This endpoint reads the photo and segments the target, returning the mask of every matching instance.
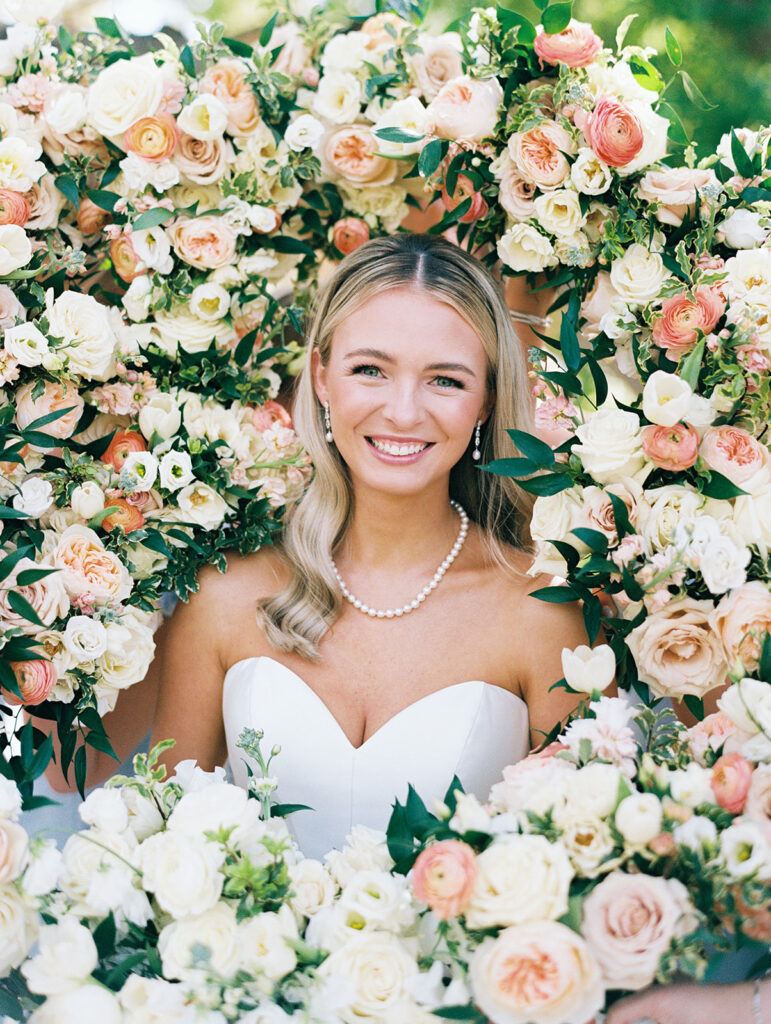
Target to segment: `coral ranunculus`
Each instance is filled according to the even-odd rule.
[[[121,234],[110,243],[110,256],[115,272],[124,282],[129,283],[146,272],[147,268],[143,266],[133,247],[129,235]]]
[[[722,755],[713,767],[710,785],[715,797],[716,802],[723,808],[733,814],[740,814],[743,808],[750,788],[753,772],[752,765],[740,754],[735,752]]]
[[[121,526],[126,534],[140,528],[144,525],[145,517],[138,508],[122,498],[112,498],[107,501],[108,506],[115,509],[109,516],[105,517],[101,524],[103,529],[110,533],[116,526]]]
[[[127,129],[123,137],[123,145],[127,152],[133,153],[140,158],[153,162],[158,162],[170,158],[178,143],[181,134],[174,118],[165,113],[140,118]]]
[[[603,96],[599,100],[584,129],[584,133],[593,151],[605,163],[613,167],[623,167],[631,162],[641,151],[644,143],[644,134],[639,118],[627,105],[615,99]]]
[[[412,881],[414,895],[420,901],[426,903],[438,918],[445,920],[463,912],[469,901],[473,892],[478,873],[475,852],[467,844],[457,840],[444,840],[431,845],[420,853],[413,868]]]
[[[0,191],[0,225],[11,224],[23,226],[29,218],[31,209],[30,203],[24,194],[3,187]]]
[[[136,431],[117,430],[107,449],[101,456],[102,461],[112,465],[116,472],[120,472],[128,456],[134,452],[142,452],[147,450],[146,442],[140,433]]]
[[[672,351],[676,357],[694,348],[700,331],[706,334],[713,330],[725,310],[726,302],[718,288],[703,286],[695,290],[693,301],[685,291],[662,302],[662,316],[654,323],[652,332],[654,341],[659,347]]]
[[[22,698],[21,702],[14,694],[7,691],[3,692],[4,699],[10,704],[17,705],[21,703],[32,706],[39,705],[46,700],[56,684],[58,676],[56,667],[52,661],[40,659],[9,663],[14,673]]]
[[[488,211],[488,205],[480,191],[475,190],[472,182],[467,176],[462,174],[458,175],[453,195],[449,194],[445,185],[442,189],[442,202],[447,210],[451,211],[470,198],[471,202],[468,210],[458,219],[462,223],[470,223],[486,215]]]
[[[645,427],[641,433],[642,447],[645,454],[657,467],[673,472],[678,472],[694,466],[698,456],[699,439],[698,432],[690,424],[678,423],[670,427],[655,425]]]
[[[560,33],[548,34],[540,27],[533,46],[543,69],[544,62],[552,65],[562,63],[570,67],[584,67],[591,63],[603,45],[602,39],[595,33],[589,24],[571,20],[568,26]]]
[[[335,247],[345,256],[356,250],[368,240],[370,235],[369,227],[364,220],[354,217],[346,217],[336,222],[333,228],[333,239]]]

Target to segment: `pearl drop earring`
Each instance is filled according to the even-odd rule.
[[[482,421],[478,419],[475,430],[475,446],[472,455],[473,461],[479,461],[481,457],[480,442],[481,427]]]
[[[331,429],[331,422],[328,402],[324,402],[324,420],[326,433],[325,436],[327,442],[331,444],[333,441],[333,435]]]

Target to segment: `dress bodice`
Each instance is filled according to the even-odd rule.
[[[478,680],[454,684],[421,698],[397,713],[359,747],[354,747],[320,697],[293,671],[269,657],[253,657],[235,663],[226,674],[223,693],[223,713],[229,760],[236,784],[247,786],[246,756],[236,743],[243,728],[263,730],[263,751],[269,752],[276,743],[282,748],[274,763],[279,785],[276,795],[278,802],[308,804],[314,811],[296,811],[289,823],[304,854],[316,858],[333,848],[339,848],[355,823],[385,830],[395,797],[404,802],[410,782],[430,808],[432,799],[442,799],[455,774],[466,789],[484,800],[505,766],[524,758],[529,748],[527,707],[520,698],[499,687]]]

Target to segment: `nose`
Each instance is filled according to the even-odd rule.
[[[384,413],[389,422],[402,431],[415,426],[423,420],[424,412],[419,395],[419,390],[414,382],[405,379],[393,381],[388,389],[384,409]]]

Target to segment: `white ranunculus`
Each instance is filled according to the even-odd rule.
[[[105,832],[120,833],[128,827],[128,809],[123,799],[122,790],[101,788],[92,791],[80,805],[78,809],[79,814],[84,823]]]
[[[563,648],[561,657],[564,676],[571,689],[579,692],[590,693],[594,690],[603,691],[610,685],[615,675],[615,656],[609,645],[602,644],[593,649],[585,645],[580,645],[574,649]]]
[[[507,266],[516,271],[538,272],[557,264],[557,258],[552,245],[548,238],[541,234],[531,225],[523,223],[515,223],[497,240],[497,254]]]
[[[322,979],[339,977],[348,982],[350,987],[346,1005],[339,1009],[339,1019],[345,1024],[356,1024],[367,1019],[385,1020],[388,1012],[408,996],[407,981],[419,972],[415,959],[396,936],[382,932],[365,932],[357,935],[328,957],[318,969],[317,973]]]
[[[673,831],[673,838],[677,844],[698,851],[704,845],[709,845],[717,842],[717,829],[714,823],[708,818],[702,815],[694,815],[685,822],[676,825]]]
[[[241,955],[241,942],[234,909],[230,904],[220,902],[214,904],[204,911],[171,923],[162,929],[158,941],[158,949],[162,960],[164,977],[194,982],[198,971],[214,974],[226,978],[232,977],[238,968]],[[204,954],[199,960],[199,951]],[[148,842],[160,837],[152,837]]]
[[[39,933],[39,953],[23,964],[22,971],[31,992],[48,996],[78,989],[98,965],[97,949],[90,930],[72,917],[66,916],[57,924],[44,926]]]
[[[23,366],[32,367],[40,365],[49,350],[48,340],[33,323],[23,323],[6,329],[4,337],[4,349]]]
[[[611,408],[600,408],[587,422],[576,427],[576,435],[581,443],[573,447],[573,453],[579,455],[585,470],[599,483],[604,484],[622,481],[628,477],[633,477],[643,468],[645,461],[641,442],[639,417],[635,413]]]
[[[297,966],[297,955],[287,940],[295,942],[300,938],[294,917],[288,907],[284,906],[279,912],[264,912],[253,916],[240,924],[238,929],[241,954],[240,968],[254,975],[263,975],[271,982],[275,982],[291,972]]]
[[[48,306],[49,331],[52,336],[63,339],[66,346],[59,351],[67,356],[69,370],[88,379],[105,380],[112,373],[114,366],[114,354],[117,340],[112,325],[108,309],[89,295],[69,289],[60,295]]]
[[[319,82],[313,102],[313,110],[316,115],[336,124],[353,123],[359,115],[361,98],[361,84],[352,73],[338,70],[324,72]]]
[[[588,147],[580,148],[576,158],[571,167],[571,178],[577,190],[581,193],[587,195],[600,195],[607,191],[612,181],[612,175],[609,167]]]
[[[753,249],[762,246],[769,234],[769,229],[761,226],[760,221],[762,215],[758,212],[745,209],[734,209],[726,219],[716,225],[717,230],[724,234],[726,245],[732,249],[743,250]]]
[[[144,437],[149,441],[155,433],[164,441],[170,440],[178,431],[181,424],[181,412],[178,404],[174,396],[165,392],[157,392],[152,394],[140,411],[138,419],[140,429]]]
[[[682,420],[686,419],[690,409],[693,392],[688,382],[676,374],[657,370],[646,381],[643,391],[643,411],[646,418],[655,424],[667,427],[671,427]]]
[[[78,517],[88,521],[105,507],[105,500],[104,493],[99,485],[94,481],[86,481],[75,488],[71,494],[70,503],[73,511]]]
[[[181,518],[197,525],[206,530],[213,530],[219,528],[227,515],[232,513],[232,509],[222,497],[210,486],[199,481],[187,485],[179,491],[177,498]]]
[[[191,459],[187,452],[169,451],[164,454],[160,461],[159,480],[161,487],[171,491],[175,491],[190,484],[194,478]]]
[[[306,148],[315,149],[321,140],[325,130],[324,125],[310,114],[301,114],[289,124],[284,134],[284,140],[289,148],[295,152],[299,152]]]
[[[122,302],[130,319],[136,322],[145,320],[149,313],[150,295],[152,288],[152,282],[149,276],[143,274],[132,281],[122,298]]]
[[[651,251],[647,246],[640,243],[634,243],[625,252],[623,256],[613,261],[611,265],[610,276],[611,283],[623,300],[630,305],[642,306],[658,297],[664,281],[670,276],[659,253]]]
[[[669,780],[671,795],[675,800],[693,808],[705,803],[714,804],[715,800],[711,785],[712,774],[710,770],[703,767],[695,762],[690,762],[684,769],[676,769],[670,772]]]
[[[20,484],[19,491],[15,494],[12,502],[14,509],[33,519],[37,519],[50,509],[53,499],[53,490],[50,482],[38,476],[30,476]]]
[[[121,476],[125,475],[132,478],[131,491],[144,492],[151,490],[157,477],[159,464],[157,459],[149,450],[139,452],[131,452],[124,462],[121,471]]]
[[[746,819],[737,821],[721,833],[720,840],[721,847],[720,858],[731,876],[738,879],[745,878],[755,874],[762,881],[771,880],[771,844],[761,823]]]
[[[290,905],[296,914],[311,918],[323,908],[331,905],[335,895],[336,887],[328,871],[320,861],[310,858],[305,858],[289,867],[290,884],[293,895],[290,900]]]
[[[178,832],[168,831],[152,835],[141,844],[138,851],[139,866],[143,873],[143,888],[153,893],[162,909],[173,916],[179,918],[202,913],[214,906],[219,898],[224,880],[220,869],[225,857],[224,850],[217,844],[206,840],[202,835],[190,836]]]
[[[556,189],[538,196],[534,201],[534,213],[541,226],[551,234],[568,237],[575,235],[585,222],[585,216],[582,212],[578,193],[569,189]]]
[[[628,844],[635,847],[643,846],[660,833],[663,817],[662,805],[658,797],[652,793],[635,793],[622,800],[616,810],[614,820],[616,827]]]
[[[77,665],[92,661],[99,657],[105,652],[107,644],[107,631],[101,621],[85,615],[74,615],[68,621],[63,634],[63,644],[74,658]]]
[[[142,117],[155,114],[163,96],[165,76],[163,70],[155,62],[150,53],[138,57],[116,61],[100,72],[89,88],[88,99],[88,112],[90,124],[103,135],[112,138],[122,135],[131,125]]]
[[[123,1015],[116,996],[110,991],[97,983],[83,985],[76,989],[52,996],[36,1009],[29,1019],[29,1024],[84,1024],[97,1021],[101,1024],[123,1024]]]
[[[230,311],[230,295],[222,286],[212,282],[207,282],[197,286],[193,291],[190,298],[190,310],[201,319],[210,322],[220,320]]]
[[[0,225],[0,276],[6,276],[26,265],[32,257],[32,247],[24,228],[14,224]]]
[[[211,141],[221,137],[226,129],[228,118],[227,109],[219,98],[209,92],[197,96],[180,110],[177,119],[178,125],[183,132],[201,141]]]

